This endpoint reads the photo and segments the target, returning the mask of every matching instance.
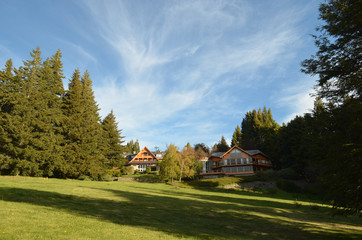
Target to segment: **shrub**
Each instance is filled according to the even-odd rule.
[[[122,171],[118,170],[112,169],[114,170],[110,170],[109,173],[111,176],[116,177],[120,177],[121,176],[121,172]]]
[[[146,169],[145,173],[148,174],[152,173],[151,172],[151,167],[149,165]]]
[[[98,180],[101,181],[113,181],[113,178],[110,174],[106,173],[104,174],[99,175]]]
[[[93,180],[88,176],[84,175],[80,175],[78,178],[78,180],[89,181]]]
[[[287,192],[294,193],[300,193],[302,189],[293,182],[286,180],[278,180],[276,183],[278,188]]]
[[[127,166],[122,169],[122,174],[127,175],[132,175],[134,172],[134,170],[132,166]]]

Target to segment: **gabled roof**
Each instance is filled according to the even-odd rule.
[[[230,152],[235,149],[237,149],[247,154],[252,155],[250,153],[237,146],[233,146],[233,147],[229,149],[226,153],[225,153],[220,157],[222,158]]]
[[[142,154],[145,152],[146,152],[150,155],[155,159],[158,161],[160,160],[146,147],[144,147],[141,151],[132,158],[133,159],[128,162],[131,163],[131,162],[136,160],[136,158],[140,158],[138,157],[142,158]]]
[[[216,152],[212,153],[208,156],[210,157],[217,156],[215,157],[220,157],[226,152]]]
[[[270,157],[259,150],[257,149],[255,150],[245,150],[253,156],[254,155],[255,155],[259,154],[265,156],[265,157],[270,159]]]

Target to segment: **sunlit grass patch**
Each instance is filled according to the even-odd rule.
[[[339,216],[333,217],[329,214],[330,208],[322,203],[298,200],[302,206],[296,207],[293,195],[260,193],[203,188],[174,188],[174,186],[161,183],[122,182],[101,182],[30,178],[13,179],[0,177],[0,235],[5,239],[338,239],[358,238],[362,236],[361,219],[357,217],[345,217]],[[318,206],[317,210],[311,208],[311,206]]]

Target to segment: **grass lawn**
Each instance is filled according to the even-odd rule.
[[[179,188],[161,183],[123,182],[102,182],[33,178],[0,177],[0,239],[160,239],[344,239],[362,239],[362,218],[337,216],[333,217],[329,214],[331,208],[321,204],[298,200],[301,206],[296,205],[292,195],[284,194],[267,194],[210,189]]]

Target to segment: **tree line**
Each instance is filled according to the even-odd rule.
[[[291,168],[298,176],[317,184],[316,193],[320,194],[333,203],[336,208],[340,207],[352,212],[358,212],[362,210],[362,153],[361,149],[362,139],[362,111],[361,94],[362,90],[361,17],[360,10],[362,6],[361,1],[355,0],[331,0],[320,5],[320,18],[325,23],[316,29],[319,35],[313,35],[318,51],[311,58],[302,61],[302,72],[318,77],[316,88],[316,98],[312,112],[296,117],[288,123],[280,126],[273,120],[270,110],[263,109],[249,111],[242,120],[241,126],[237,126],[232,136],[231,146],[237,145],[244,149],[259,149],[274,159],[279,169]],[[223,136],[221,140],[214,148],[225,151],[229,148]]]
[[[123,137],[118,129],[116,120],[112,110],[102,121],[99,115],[99,109],[95,100],[92,88],[92,81],[87,70],[82,75],[77,68],[70,79],[67,92],[64,90],[63,83],[64,76],[60,50],[50,57],[42,61],[40,49],[38,48],[30,53],[31,59],[24,62],[22,67],[14,68],[11,59],[6,62],[5,67],[0,73],[0,174],[69,178],[78,178],[83,175],[96,179],[114,164],[123,160],[121,154],[124,150]]]

